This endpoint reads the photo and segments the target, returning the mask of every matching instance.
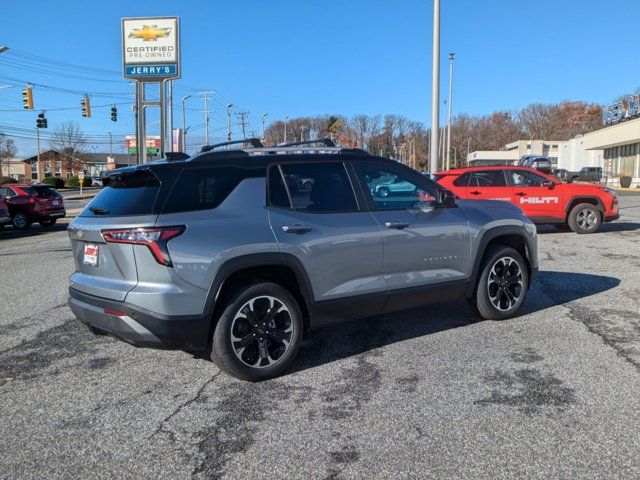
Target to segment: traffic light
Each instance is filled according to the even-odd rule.
[[[38,114],[37,121],[37,128],[48,128],[48,123],[46,118],[44,112],[40,112],[42,113]]]
[[[23,108],[26,109],[33,109],[33,97],[32,88],[29,84],[25,89],[22,90],[22,94]]]
[[[115,106],[111,108],[111,121],[116,122],[117,122],[117,106],[116,108]]]
[[[84,96],[86,97],[81,100],[82,112],[82,116],[87,118],[91,116],[91,114],[90,101],[88,96]]]

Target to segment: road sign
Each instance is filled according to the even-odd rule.
[[[85,177],[85,173],[82,171],[81,170],[78,174],[78,176],[79,180],[83,180]]]
[[[123,74],[125,78],[147,81],[159,81],[167,79],[180,78],[180,50],[179,17],[150,17],[148,18],[122,18]]]

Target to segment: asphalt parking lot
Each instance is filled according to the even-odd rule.
[[[66,305],[67,278],[74,268],[64,223],[46,231],[37,225],[29,233],[7,230],[0,234],[0,478],[428,478],[640,478],[640,196],[621,197],[621,220],[604,226],[598,234],[580,236],[543,226],[539,239],[541,272],[520,317],[502,322],[474,322],[464,302],[453,302],[335,326],[309,334],[293,370],[281,378],[257,384],[242,383],[220,373],[212,363],[184,352],[137,349],[110,338],[94,336],[74,318]]]

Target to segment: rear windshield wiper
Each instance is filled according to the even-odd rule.
[[[89,210],[93,213],[97,215],[102,215],[110,213],[108,212],[110,211],[99,207],[89,207]]]

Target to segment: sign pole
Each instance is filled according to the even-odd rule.
[[[167,80],[163,80],[160,85],[160,137],[160,157],[165,157],[166,147],[167,119],[166,98],[167,86]]]

